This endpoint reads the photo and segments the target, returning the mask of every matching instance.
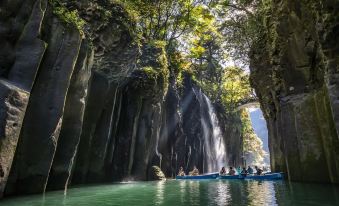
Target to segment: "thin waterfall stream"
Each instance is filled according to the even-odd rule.
[[[214,150],[215,159],[214,163],[215,162],[212,166],[213,171],[219,171],[221,167],[225,164],[226,160],[226,153],[224,139],[222,133],[217,115],[213,106],[209,98],[204,94],[203,93],[203,97],[204,97],[206,102],[207,102],[209,118],[210,118],[212,126],[212,148],[210,148]]]
[[[194,90],[194,94],[195,93],[201,106],[201,122],[204,141],[204,172],[214,172],[219,171],[222,166],[226,163],[226,153],[224,140],[217,115],[215,110],[210,100],[203,92]]]

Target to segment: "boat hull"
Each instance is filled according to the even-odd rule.
[[[181,180],[195,180],[214,179],[218,179],[225,180],[229,179],[246,180],[279,180],[283,179],[283,177],[282,173],[270,173],[262,175],[250,175],[246,176],[238,175],[220,175],[217,173],[212,173],[210,174],[201,175],[195,176],[177,176],[176,179]]]
[[[240,175],[222,175],[217,178],[219,179],[244,179],[244,177]]]
[[[218,173],[214,173],[210,174],[201,175],[193,176],[177,176],[176,179],[183,180],[196,180],[211,179],[216,179],[220,176],[219,175]]]
[[[245,179],[250,180],[278,180],[283,179],[283,175],[280,173],[267,173],[269,174],[259,175],[254,175],[246,176]]]

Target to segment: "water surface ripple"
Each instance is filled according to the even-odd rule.
[[[135,205],[163,205],[167,206],[194,205],[215,205],[219,206],[232,205],[251,205],[255,206],[260,205],[282,205],[295,206],[310,205],[319,205],[323,206],[330,205],[339,205],[339,186],[317,184],[291,183],[284,181],[251,181],[229,180],[213,180],[193,181],[181,180],[183,181],[170,180],[159,182],[136,182],[80,187],[76,187],[68,190],[66,195],[61,191],[53,192],[49,192],[44,195],[35,195],[31,196],[10,198],[0,201],[0,206],[104,206]]]

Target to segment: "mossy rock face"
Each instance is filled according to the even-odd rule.
[[[167,91],[169,74],[168,69],[168,65],[166,55],[163,44],[159,43],[152,43],[142,46],[142,52],[137,65],[137,69],[134,71],[130,77],[130,81],[129,81],[131,85],[134,89],[139,91],[146,96],[150,97],[154,97],[156,99],[165,95]]]
[[[136,22],[121,4],[107,0],[96,0],[90,1],[84,0],[80,1],[70,0],[48,0],[52,2],[59,2],[54,4],[59,5],[53,13],[61,13],[60,17],[74,23],[73,25],[81,27],[85,38],[90,41],[94,51],[94,59],[93,70],[98,71],[111,81],[117,83],[122,81],[133,72],[136,67],[135,65],[140,54],[139,44],[136,29]],[[59,12],[65,10],[68,12]]]
[[[255,89],[260,101],[263,112],[268,123],[272,170],[276,171],[280,170],[289,172],[290,180],[326,182],[338,182],[339,172],[335,165],[338,165],[339,151],[338,135],[339,127],[339,112],[337,100],[339,96],[339,83],[338,58],[339,54],[338,43],[338,22],[339,2],[328,0],[317,1],[313,0],[303,0],[297,1],[286,0],[270,3],[272,14],[266,13],[270,17],[261,23],[266,26],[261,39],[252,46],[251,57],[251,84]],[[323,168],[321,175],[311,168]]]
[[[52,8],[53,14],[58,17],[61,22],[66,23],[64,24],[69,27],[73,27],[77,28],[84,36],[84,27],[86,22],[79,16],[78,10],[70,10],[58,0],[48,0],[49,4]]]

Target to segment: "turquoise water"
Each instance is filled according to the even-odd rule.
[[[177,181],[173,180],[158,182],[136,182],[73,188],[68,190],[66,195],[61,192],[50,192],[44,195],[40,195],[6,199],[0,202],[0,206],[84,206],[147,205],[164,205],[168,206],[193,205],[268,205],[298,205],[339,205],[339,189],[337,186],[313,184],[289,183],[285,181],[260,181],[220,180],[186,181],[188,180]]]

